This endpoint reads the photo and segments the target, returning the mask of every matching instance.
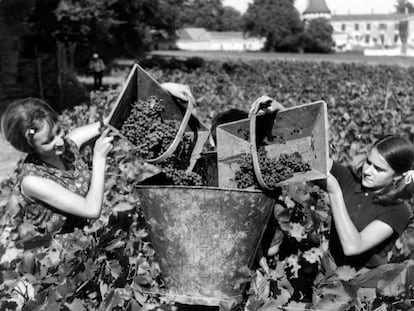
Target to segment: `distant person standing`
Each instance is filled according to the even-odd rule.
[[[94,53],[92,58],[89,63],[89,68],[93,75],[94,81],[94,90],[99,90],[102,86],[102,82],[103,74],[105,69],[105,65],[103,61],[99,56],[97,53]]]

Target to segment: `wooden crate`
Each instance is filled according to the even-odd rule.
[[[163,101],[165,108],[162,114],[163,120],[177,120],[181,122],[186,112],[186,103],[181,103],[173,99],[169,93],[162,88],[158,82],[154,79],[141,67],[137,64],[134,64],[129,74],[121,92],[117,99],[116,103],[110,114],[109,127],[130,144],[132,148],[138,148],[133,143],[120,133],[120,129],[132,110],[133,104],[139,100],[144,101],[148,100],[151,96],[155,96],[159,99]],[[192,136],[194,145],[188,171],[192,170],[207,139],[209,134],[209,129],[195,117],[192,113],[185,128],[184,134]]]
[[[301,154],[303,160],[311,165],[311,170],[306,172],[299,173],[295,173],[293,177],[285,180],[279,183],[280,186],[291,183],[323,179],[327,177],[328,143],[328,133],[327,110],[326,102],[321,101],[293,107],[277,113],[276,117],[270,118],[269,115],[261,115],[256,117],[256,133],[268,134],[265,148],[269,158],[276,159],[283,153],[290,154],[297,151]],[[237,184],[235,178],[235,173],[240,167],[240,162],[243,155],[247,154],[251,154],[250,131],[250,118],[238,121],[224,124],[217,127],[217,149],[218,171],[218,182],[220,187],[227,188],[237,188]]]

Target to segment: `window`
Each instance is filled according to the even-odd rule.
[[[370,35],[365,35],[365,43],[367,43],[367,45],[370,41]]]
[[[371,30],[371,25],[372,24],[368,23],[367,22],[366,27],[367,30]]]
[[[341,26],[341,30],[344,31],[346,31],[346,24],[342,24]]]
[[[386,30],[387,29],[387,25],[383,23],[380,23],[379,26],[379,30]]]
[[[399,23],[395,23],[394,25],[394,29],[397,30],[399,30]]]
[[[394,43],[397,43],[399,39],[399,35],[397,34],[395,34],[394,37]]]
[[[359,24],[357,23],[355,23],[354,27],[355,31],[358,31],[359,29]]]

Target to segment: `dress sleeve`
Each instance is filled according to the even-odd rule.
[[[391,226],[395,232],[399,235],[402,233],[408,224],[410,217],[410,212],[408,208],[403,204],[397,204],[395,205],[384,206],[378,216],[377,219]]]
[[[332,167],[330,172],[338,181],[342,189],[342,190],[347,189],[353,187],[354,184],[355,186],[355,177],[350,168],[342,165],[337,162],[333,161]]]

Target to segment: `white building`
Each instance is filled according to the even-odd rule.
[[[327,18],[330,22],[333,28],[333,39],[336,44],[336,49],[340,51],[353,50],[364,50],[364,54],[375,55],[381,54],[384,55],[397,55],[414,53],[414,18],[414,14],[400,14],[396,13],[390,14],[357,14],[335,15],[331,13],[324,0],[309,0],[308,7],[303,13],[303,19],[308,20],[313,18],[322,17]],[[408,22],[408,37],[406,46],[407,50],[403,51],[403,45],[401,41],[399,28],[400,23]]]
[[[264,38],[248,37],[243,34],[243,32],[212,32],[208,31],[203,28],[184,28],[177,31],[177,38],[176,44],[179,49],[194,51],[257,51],[263,48],[265,40]]]

